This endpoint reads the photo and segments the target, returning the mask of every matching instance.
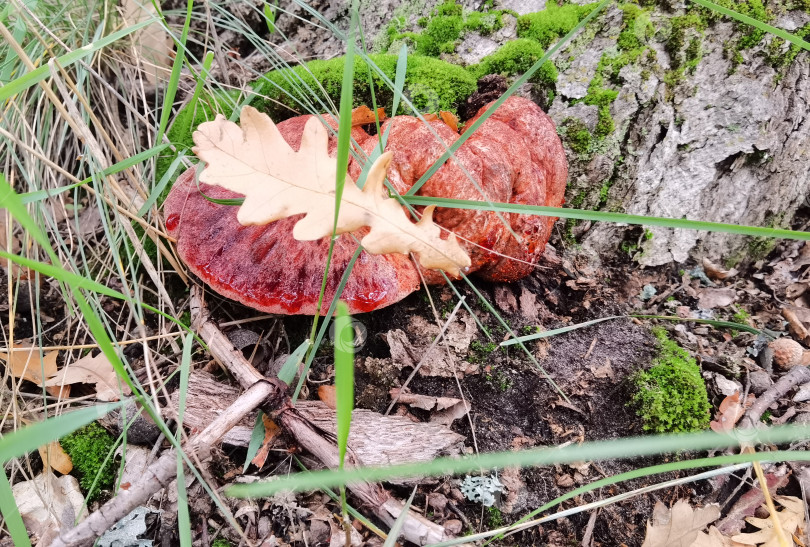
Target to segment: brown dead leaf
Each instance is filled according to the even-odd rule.
[[[431,423],[438,423],[444,425],[450,425],[453,421],[466,415],[469,410],[469,405],[465,405],[461,399],[446,397],[436,397],[406,392],[402,392],[401,388],[391,388],[390,393],[391,397],[401,403],[424,410],[433,411],[430,420]]]
[[[58,441],[53,441],[45,445],[38,448],[40,456],[46,469],[49,467],[63,475],[69,474],[72,470],[73,466],[71,458],[63,449]]]
[[[123,18],[127,25],[133,25],[150,19],[156,21],[135,31],[132,37],[132,46],[131,50],[143,68],[146,80],[154,86],[159,80],[167,81],[171,74],[173,43],[168,33],[157,21],[159,20],[155,9],[151,3],[134,0],[122,0],[121,5]]]
[[[96,392],[96,398],[101,401],[118,401],[122,393],[126,396],[130,394],[129,387],[119,380],[111,364],[102,352],[94,357],[89,354],[64,368],[57,373],[44,384],[48,386],[65,386],[79,383],[86,384],[94,384]]]
[[[243,225],[260,225],[299,214],[306,215],[294,225],[293,236],[300,241],[314,241],[333,234],[337,161],[328,154],[328,132],[320,121],[313,117],[306,123],[298,152],[293,150],[268,116],[247,105],[241,112],[241,127],[220,115],[212,122],[202,123],[193,135],[195,143],[194,153],[207,164],[200,176],[200,181],[220,186],[246,196],[236,216]],[[393,154],[386,152],[379,157],[369,171],[366,182],[362,190],[347,176],[335,234],[351,232],[367,225],[371,229],[361,240],[362,247],[371,254],[414,253],[423,267],[430,269],[440,269],[457,276],[471,264],[470,258],[458,244],[453,233],[446,239],[441,239],[441,229],[432,220],[434,206],[427,207],[418,223],[412,223],[396,200],[387,197],[383,184]]]
[[[269,454],[270,449],[281,432],[281,430],[275,422],[266,415],[262,414],[262,418],[265,432],[265,436],[261,446],[256,455],[252,460],[251,463],[260,469],[263,467]]]
[[[778,496],[774,498],[784,508],[777,512],[780,525],[784,532],[785,537],[790,541],[791,536],[796,533],[799,528],[804,522],[804,503],[801,499],[790,496]],[[774,525],[774,521],[771,517],[765,519],[753,517],[748,517],[746,521],[757,528],[758,532],[733,535],[732,540],[761,547],[781,547]]]
[[[446,111],[440,111],[439,115],[442,120],[447,125],[455,132],[458,132],[458,119],[453,113]]]
[[[765,502],[764,492],[760,488],[752,488],[741,496],[734,504],[723,519],[717,525],[718,530],[723,534],[729,536],[733,536],[740,533],[745,525],[744,517],[754,516],[756,510]],[[783,473],[767,473],[765,476],[768,490],[773,497],[777,489],[786,486],[790,475]]]
[[[727,270],[716,264],[704,257],[702,264],[704,271],[709,278],[713,280],[724,280],[732,277],[740,273],[735,269]]]
[[[730,431],[739,420],[745,413],[746,409],[749,408],[755,399],[754,394],[749,394],[747,399],[743,405],[739,400],[740,392],[738,391],[724,398],[719,407],[716,419],[710,422],[711,429],[717,432],[723,432]]]
[[[8,353],[0,352],[0,357],[6,364],[11,375],[19,379],[30,381],[38,385],[43,385],[43,380],[48,380],[57,373],[57,363],[58,351],[52,351],[45,353],[40,360],[40,350],[35,347],[26,347],[16,343],[10,357]],[[56,397],[66,398],[69,394],[69,389],[61,389],[57,386],[46,388],[47,393]]]
[[[734,289],[726,288],[703,288],[698,291],[699,302],[697,306],[701,309],[709,309],[720,308],[728,306],[736,300],[736,292]]]
[[[689,547],[695,540],[701,530],[721,516],[719,506],[715,505],[709,505],[705,507],[694,509],[685,500],[678,500],[672,508],[667,508],[661,501],[657,502],[654,508],[651,522],[647,523],[647,534],[642,547]]]
[[[319,399],[328,406],[331,410],[336,410],[336,387],[333,385],[322,385],[318,387],[317,394]]]
[[[375,123],[376,119],[373,111],[365,105],[361,105],[360,107],[356,108],[352,111],[352,127],[353,127]],[[381,123],[386,117],[384,108],[381,107],[377,109],[377,117]]]

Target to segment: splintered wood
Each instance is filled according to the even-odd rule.
[[[402,463],[429,461],[443,455],[459,454],[465,438],[444,426],[433,423],[416,423],[402,416],[384,416],[368,410],[356,409],[353,413],[348,445],[362,465],[388,465]],[[193,429],[201,429],[235,401],[239,394],[239,389],[222,383],[209,374],[202,372],[196,372],[190,375],[184,423]],[[296,412],[319,429],[331,433],[336,432],[336,412],[320,401],[299,401],[296,405]],[[248,446],[256,415],[255,411],[246,417],[222,438],[224,443],[244,447]],[[171,412],[176,413],[179,396],[176,391],[172,396]]]

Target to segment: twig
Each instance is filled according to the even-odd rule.
[[[141,481],[127,490],[122,490],[112,499],[71,530],[65,530],[51,543],[51,547],[60,547],[89,545],[109,528],[127,515],[136,507],[146,502],[152,494],[165,487],[176,477],[177,467],[177,459],[176,448],[164,452],[158,460],[147,468]],[[253,385],[203,431],[187,442],[183,449],[187,453],[194,453],[214,444],[228,431],[252,411],[270,398],[278,400],[283,391],[276,383],[264,380]]]
[[[745,429],[754,428],[760,423],[760,419],[767,409],[778,399],[786,394],[789,390],[797,385],[810,381],[810,368],[803,366],[795,366],[756,399],[740,422],[739,429]]]
[[[244,389],[259,379],[264,379],[260,374],[230,342],[211,319],[202,301],[202,290],[198,287],[193,287],[191,295],[191,304],[192,324],[202,339],[208,344],[211,355],[231,372]],[[291,406],[288,399],[286,404],[265,409],[266,413],[272,415],[296,441],[303,448],[315,456],[328,467],[337,468],[339,460],[337,445],[333,440],[325,438],[323,432],[319,430]],[[382,486],[365,482],[359,482],[346,485],[362,503],[388,526],[392,526],[405,509],[404,504],[390,495]],[[453,538],[442,526],[434,523],[409,509],[402,531],[403,536],[407,540],[418,545],[441,542]],[[356,465],[360,463],[349,452],[346,463]]]

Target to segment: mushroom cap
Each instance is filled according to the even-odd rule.
[[[769,347],[773,350],[773,363],[778,367],[782,369],[787,369],[802,364],[802,358],[804,354],[804,348],[797,342],[789,338],[782,337],[775,340],[769,343]]]
[[[191,168],[179,177],[164,205],[167,231],[177,240],[177,251],[190,270],[218,293],[256,309],[275,314],[315,314],[324,272],[329,243],[328,237],[313,241],[298,241],[292,237],[292,228],[302,215],[284,219],[262,226],[241,226],[236,217],[238,207],[214,204],[206,200],[203,194],[219,199],[240,197],[234,193],[215,186],[194,183],[195,170]],[[403,254],[375,255],[362,251],[354,266],[341,296],[353,314],[370,311],[395,303],[419,288],[419,275],[412,261]],[[321,314],[325,314],[351,258],[358,246],[351,234],[343,234],[336,238]],[[364,229],[353,234],[359,239],[366,233]]]
[[[240,196],[222,188],[195,182],[195,168],[185,171],[174,185],[163,207],[168,234],[176,239],[177,252],[190,269],[218,293],[266,313],[315,315],[330,240],[296,241],[291,230],[301,216],[290,217],[262,226],[241,226],[236,219],[238,207],[215,204],[203,197],[232,198]],[[568,173],[563,148],[551,119],[527,98],[511,97],[456,151],[455,159],[445,163],[416,193],[427,196],[482,200],[479,187],[490,201],[561,206]],[[555,218],[512,214],[501,215],[511,224],[511,231],[494,212],[438,208],[433,216],[436,223],[454,232],[473,260],[470,270],[489,280],[512,281],[529,274],[542,253]],[[388,179],[401,194],[408,190],[460,135],[439,120],[425,123],[413,117],[399,116],[386,121],[381,131],[389,133],[386,149],[394,152]],[[341,296],[348,304],[350,313],[369,312],[397,302],[419,287],[419,267],[403,254],[373,255],[362,250]],[[360,239],[368,232],[366,228],[336,237],[321,313],[325,314]],[[282,135],[295,150],[299,148],[303,129],[310,116],[302,116],[277,124]],[[351,132],[354,139],[367,154],[378,145],[378,138],[357,127]],[[438,272],[422,270],[427,283],[440,283],[445,280]],[[356,180],[363,166],[351,159],[348,174]],[[330,139],[330,151],[334,151],[336,139]],[[328,123],[336,128],[335,121],[327,118]],[[481,109],[475,119],[492,104]]]

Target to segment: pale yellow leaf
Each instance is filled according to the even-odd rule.
[[[79,383],[95,385],[97,399],[103,401],[118,401],[121,395],[129,395],[130,391],[127,385],[119,381],[111,364],[102,352],[94,357],[88,355],[69,365],[61,370],[45,383],[46,386],[59,386]]]
[[[652,521],[647,523],[647,534],[642,547],[689,547],[697,538],[700,531],[720,517],[720,509],[716,504],[697,509],[693,509],[685,500],[678,500],[670,510],[660,502],[656,503],[652,517]]]
[[[251,107],[243,107],[241,114],[241,127],[220,115],[213,121],[201,124],[194,134],[194,153],[207,164],[199,177],[202,182],[217,185],[246,196],[236,218],[244,225],[261,225],[295,215],[306,214],[294,227],[292,236],[301,241],[317,240],[333,234],[335,199],[336,159],[328,155],[328,132],[315,116],[307,122],[302,135],[300,149],[296,152],[287,143],[270,118]],[[441,230],[432,220],[433,207],[426,208],[419,222],[411,222],[397,201],[386,196],[383,183],[392,155],[384,152],[374,163],[362,190],[347,176],[336,230],[337,234],[354,231],[367,225],[371,229],[361,242],[366,251],[375,254],[414,253],[424,268],[443,270],[455,275],[470,265],[470,258],[458,244],[454,235],[441,239]]]
[[[16,343],[10,353],[0,352],[0,357],[5,363],[10,374],[16,378],[33,382],[38,385],[43,385],[43,380],[47,380],[57,374],[57,363],[58,351],[50,351],[41,355],[40,349],[36,347],[25,347]],[[45,389],[50,395],[63,398],[69,396],[69,389],[62,390],[58,387],[49,387]],[[44,385],[48,386],[46,381]]]
[[[53,441],[45,445],[38,448],[39,453],[45,467],[50,468],[64,475],[68,474],[72,471],[73,467],[72,461],[69,455],[63,449],[58,441]]]
[[[86,512],[83,508],[84,500],[77,479],[69,474],[57,478],[53,473],[46,469],[43,473],[31,480],[18,482],[12,486],[13,497],[28,531],[44,544],[50,544],[60,529],[66,526],[73,526],[76,522],[81,520]]]
[[[778,496],[773,499],[783,507],[782,511],[777,511],[780,524],[785,536],[792,545],[791,537],[804,524],[804,502],[798,498],[790,496]],[[733,540],[763,547],[780,547],[780,542],[775,530],[773,518],[765,518],[747,517],[746,521],[757,528],[758,532],[738,534],[732,537]]]
[[[756,547],[750,544],[740,543],[733,540],[729,536],[724,536],[716,527],[711,526],[708,533],[703,532],[699,532],[697,539],[692,543],[690,547]]]

